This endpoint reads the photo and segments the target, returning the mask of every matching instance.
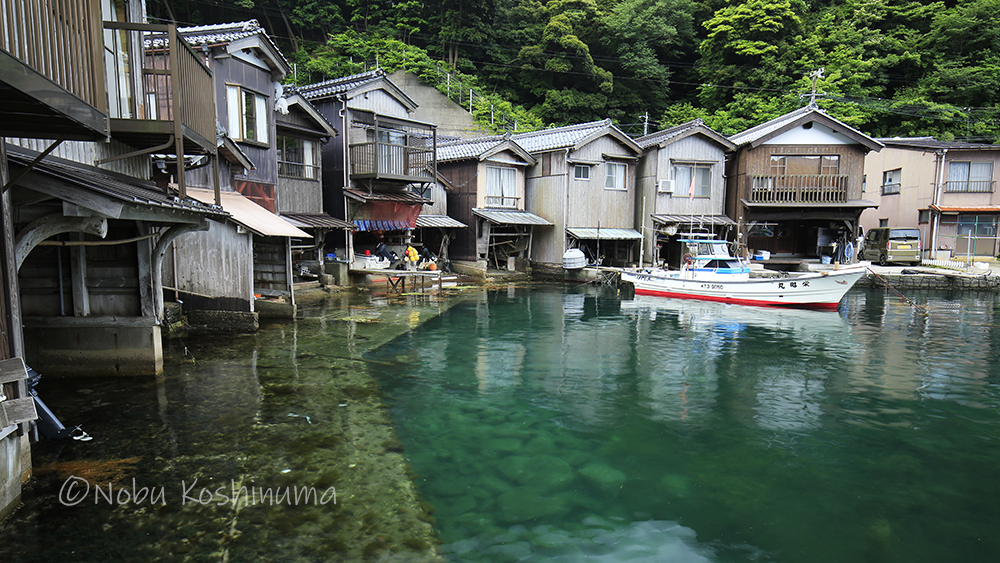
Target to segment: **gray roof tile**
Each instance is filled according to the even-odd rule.
[[[362,73],[333,79],[304,86],[298,87],[297,90],[301,95],[310,100],[328,97],[346,92],[387,75],[381,67],[376,69]]]

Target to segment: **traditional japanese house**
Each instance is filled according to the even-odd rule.
[[[525,193],[525,210],[552,222],[554,229],[539,229],[535,236],[530,257],[535,267],[561,276],[563,254],[571,247],[581,248],[591,261],[620,266],[632,263],[637,259],[640,234],[635,228],[636,212],[636,165],[642,150],[632,139],[607,120],[525,133],[515,134],[510,137],[537,160],[527,171]]]
[[[463,223],[470,225],[470,229],[455,232],[450,251],[452,262],[460,269],[466,267],[481,271],[489,268],[526,270],[532,243],[533,232],[536,227],[552,227],[551,222],[525,210],[525,170],[536,163],[536,159],[506,134],[441,144],[438,149],[438,174],[447,193],[448,211],[450,215]]]
[[[412,240],[412,229],[416,228],[421,206],[432,201],[426,196],[436,180],[435,169],[436,128],[433,124],[414,120],[408,116],[417,108],[416,103],[388,78],[382,68],[367,72],[330,80],[298,88],[299,93],[312,102],[323,116],[333,123],[341,134],[323,147],[324,208],[330,215],[351,222],[356,229],[340,249],[352,260],[356,253],[374,250],[381,241],[400,252]]]
[[[37,416],[25,383],[26,363],[43,374],[156,374],[163,368],[159,326],[163,317],[162,292],[157,274],[170,241],[186,230],[204,228],[212,220],[225,218],[225,213],[188,198],[181,182],[169,194],[151,184],[151,153],[164,153],[177,169],[183,169],[186,159],[205,154],[210,162],[216,155],[214,101],[211,95],[211,72],[188,45],[177,39],[174,26],[146,24],[142,2],[125,0],[113,3],[84,0],[44,3],[27,0],[4,0],[0,5],[0,98],[0,186],[0,256],[0,458],[5,469],[0,475],[0,519],[18,506],[22,483],[30,474],[29,422]],[[147,54],[143,47],[143,37],[161,35],[174,47]]]
[[[278,182],[275,202],[277,213],[293,225],[313,236],[312,241],[293,241],[293,259],[300,262],[315,262],[322,266],[325,259],[325,239],[328,232],[348,232],[353,230],[353,224],[331,216],[323,210],[322,165],[322,146],[337,136],[337,132],[327,119],[320,115],[313,105],[293,88],[286,88],[279,100],[276,125],[277,133]]]
[[[219,205],[231,215],[229,222],[213,224],[207,232],[191,234],[178,239],[171,250],[171,260],[164,277],[187,309],[206,309],[243,314],[256,312],[255,299],[278,300],[288,305],[283,314],[294,314],[294,275],[291,250],[293,239],[312,241],[312,236],[277,216],[279,147],[284,138],[278,136],[276,124],[281,90],[280,82],[291,68],[273,42],[256,20],[240,22],[181,28],[178,35],[197,48],[214,74],[213,94],[218,111],[215,117],[221,129],[216,140],[222,157],[214,167],[187,168],[186,179],[190,194],[201,201]],[[215,181],[221,185],[221,193],[215,194],[205,189]],[[170,167],[163,167],[167,175],[171,173]]]
[[[809,105],[732,136],[728,138],[737,147],[727,166],[727,191],[726,214],[746,226],[740,229],[747,234],[743,241],[750,249],[788,256],[811,257],[831,254],[833,244],[839,240],[851,241],[855,238],[861,212],[877,205],[862,195],[865,155],[882,149],[882,143],[833,118],[814,105]]]
[[[694,237],[735,238],[735,222],[725,215],[725,154],[736,146],[723,136],[705,125],[699,118],[692,121],[638,138],[635,142],[644,150],[637,171],[637,222],[643,235],[642,261],[679,267],[683,252],[677,239]]]
[[[879,154],[870,154],[865,161],[866,195],[878,203],[878,208],[866,210],[861,217],[861,224],[866,231],[875,227],[914,227],[920,229],[924,258],[960,256],[996,256],[1000,250],[997,240],[997,228],[1000,215],[1000,196],[995,189],[1000,157],[1000,145],[939,141],[931,137],[897,138],[878,139],[886,146]]]

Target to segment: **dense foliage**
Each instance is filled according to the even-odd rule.
[[[944,140],[1000,141],[1000,0],[741,0],[391,0],[148,0],[152,16],[189,25],[258,18],[296,64],[295,81],[306,83],[361,71],[375,63],[389,70],[411,69],[473,110],[479,119],[499,131],[518,124],[519,130],[611,118],[633,136],[641,134],[646,121],[650,131],[699,117],[724,134],[731,134],[806,104],[815,86],[817,104],[836,117],[873,136],[934,136]]]

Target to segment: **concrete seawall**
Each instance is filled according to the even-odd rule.
[[[856,287],[870,287],[875,288],[884,286],[883,280],[898,289],[947,290],[957,290],[1000,291],[1000,276],[989,274],[965,274],[960,272],[938,271],[923,269],[917,270],[907,270],[896,272],[886,272],[870,273],[856,283]]]

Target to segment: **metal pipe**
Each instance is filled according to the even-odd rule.
[[[934,192],[933,205],[940,207],[941,191],[944,180],[944,172],[946,155],[949,149],[945,148],[938,152],[939,159],[938,182]],[[928,253],[930,259],[934,259],[934,253],[937,249],[937,239],[939,234],[941,213],[940,208],[934,212],[935,217],[932,226],[933,231],[931,239],[931,246]]]

